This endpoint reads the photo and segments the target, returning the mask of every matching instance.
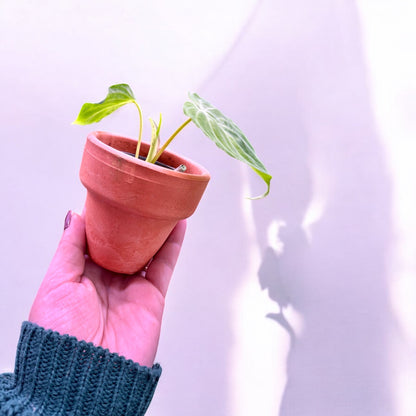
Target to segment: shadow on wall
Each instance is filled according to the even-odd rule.
[[[287,368],[288,379],[280,409],[280,416],[331,416],[394,415],[389,366],[389,338],[394,337],[392,313],[389,304],[385,261],[391,236],[390,185],[383,158],[383,149],[375,131],[370,103],[356,6],[354,2],[335,2],[328,0],[286,2],[278,0],[265,0],[260,3],[256,15],[223,64],[207,83],[217,102],[229,102],[233,117],[252,140],[273,175],[272,192],[268,199],[253,204],[258,240],[263,256],[259,277],[261,287],[268,289],[270,297],[279,305],[280,313],[269,315],[287,330],[292,341]],[[285,222],[279,237],[284,246],[283,254],[278,254],[269,245],[267,237],[270,224],[276,220]],[[283,312],[289,304],[302,314],[304,328],[297,338]],[[305,220],[320,206],[313,224],[305,231]]]

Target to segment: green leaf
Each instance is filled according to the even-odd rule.
[[[267,196],[270,190],[270,184],[272,177],[257,156],[253,147],[240,129],[233,121],[222,114],[219,110],[196,94],[192,92],[189,96],[190,101],[185,102],[183,109],[184,112],[204,133],[208,137],[221,149],[226,152],[230,156],[247,164],[263,179],[267,186],[266,192],[262,195],[251,199],[258,199]]]
[[[98,122],[119,108],[129,103],[136,103],[134,95],[129,85],[127,84],[118,84],[112,86],[108,89],[108,93],[105,99],[98,103],[85,103],[82,107],[79,114],[73,124],[85,125]]]

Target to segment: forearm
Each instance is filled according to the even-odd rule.
[[[15,415],[30,414],[57,415],[78,414],[95,416],[119,414],[135,416],[144,415],[151,400],[161,373],[161,366],[155,365],[151,368],[143,367],[118,355],[75,338],[44,329],[26,321],[22,327],[16,358],[15,373],[11,375],[2,375],[0,382],[0,414]]]

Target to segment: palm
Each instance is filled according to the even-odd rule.
[[[82,247],[77,258],[76,265],[72,264],[70,276],[62,279],[62,270],[54,259],[38,294],[29,319],[44,327],[75,336],[79,339],[94,343],[133,360],[143,365],[152,366],[158,344],[166,290],[176,259],[183,236],[184,227],[178,227],[183,229],[173,233],[165,245],[155,257],[145,277],[139,275],[127,276],[115,274],[98,266],[85,256]]]
[[[159,337],[164,301],[162,294],[145,278],[138,276],[130,277],[114,274],[103,269],[96,265],[92,261],[87,260],[85,270],[80,282],[74,282],[66,283],[56,289],[56,299],[59,304],[65,299],[64,304],[68,304],[67,310],[60,310],[60,315],[56,316],[55,325],[58,317],[60,321],[59,326],[64,327],[66,333],[72,334],[78,338],[89,341],[108,349],[113,352],[117,352],[140,363],[148,363],[154,361],[154,353],[150,355],[147,351],[156,352]],[[56,305],[50,305],[56,310]]]

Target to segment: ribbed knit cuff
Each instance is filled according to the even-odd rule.
[[[19,407],[22,412],[9,414],[24,414],[28,408],[39,410],[39,414],[108,416],[113,415],[134,416],[143,415],[148,407],[152,398],[162,370],[157,363],[151,368],[145,367],[100,347],[96,347],[91,343],[80,341],[73,337],[42,328],[30,322],[23,322],[17,353],[14,378],[10,390],[0,395],[3,403],[7,400],[9,408]]]

